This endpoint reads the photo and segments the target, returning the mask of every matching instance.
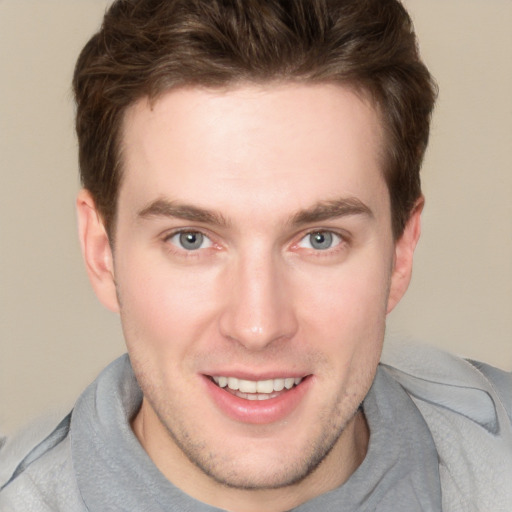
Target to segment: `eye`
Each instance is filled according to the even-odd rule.
[[[298,245],[300,247],[322,251],[330,249],[338,245],[342,242],[342,237],[330,231],[316,231],[308,234],[303,238],[301,240]]]
[[[206,236],[202,233],[197,231],[182,231],[176,233],[168,238],[171,243],[176,246],[187,251],[196,251],[196,250],[208,248],[212,246],[212,241]]]

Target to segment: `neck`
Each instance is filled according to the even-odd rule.
[[[174,442],[145,399],[140,411],[133,421],[132,426],[134,433],[154,463],[167,479],[183,491],[198,500],[216,507],[235,512],[282,512],[298,506],[318,496],[336,488],[345,483],[363,461],[366,455],[369,441],[369,431],[366,420],[362,411],[358,411],[347,425],[333,448],[314,471],[299,483],[275,489],[237,489],[220,484],[207,475],[187,458]]]

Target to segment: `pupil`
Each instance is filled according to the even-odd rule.
[[[198,249],[201,245],[203,240],[203,235],[200,233],[188,232],[190,233],[182,233],[180,236],[180,243],[185,249],[192,250]]]
[[[327,232],[318,232],[311,235],[311,244],[314,248],[322,250],[328,249],[332,243],[332,234]]]

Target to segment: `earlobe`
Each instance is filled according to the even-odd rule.
[[[76,203],[79,235],[82,252],[89,279],[97,296],[101,303],[114,312],[119,312],[116,290],[113,261],[113,257],[109,239],[102,219],[96,208],[95,203],[89,191],[81,190],[78,195]]]
[[[391,312],[401,299],[405,293],[411,280],[414,252],[421,233],[421,215],[424,205],[424,197],[422,196],[417,201],[408,220],[402,235],[395,243],[395,251],[393,271],[391,278],[390,291],[388,299],[387,313]]]

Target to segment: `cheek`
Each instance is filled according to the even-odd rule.
[[[148,352],[157,348],[159,357],[168,352],[186,351],[192,340],[197,340],[206,329],[214,313],[214,284],[216,279],[211,271],[208,276],[202,271],[190,272],[179,269],[174,269],[168,264],[151,259],[146,260],[134,258],[130,261],[125,261],[117,273],[119,286],[118,291],[121,307],[121,318],[128,349]]]
[[[317,274],[303,287],[311,292],[303,295],[303,324],[311,334],[316,333],[316,337],[321,336],[325,343],[330,343],[335,351],[345,350],[351,351],[358,347],[367,347],[371,344],[381,343],[384,331],[390,276],[389,266],[382,261],[378,262],[372,258],[353,261],[323,275]]]

